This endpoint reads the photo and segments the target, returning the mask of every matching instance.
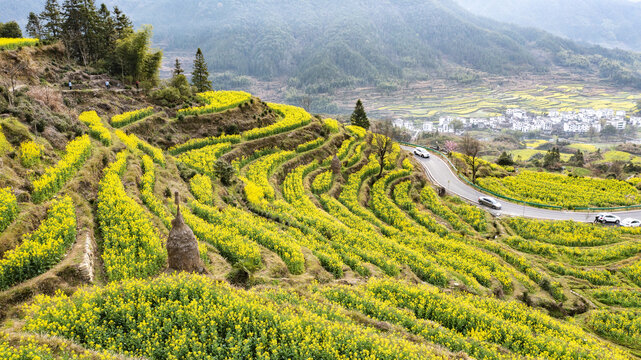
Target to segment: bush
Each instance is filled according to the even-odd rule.
[[[183,99],[180,92],[177,88],[173,87],[166,87],[151,92],[150,96],[153,102],[158,105],[166,107],[172,107],[182,103]]]
[[[173,77],[170,82],[170,86],[175,89],[179,91],[180,95],[186,98],[188,98],[192,96],[191,86],[190,85],[187,79],[184,75],[181,74]]]
[[[235,170],[233,166],[227,162],[221,159],[218,159],[214,166],[215,175],[219,178],[222,184],[229,187],[232,183],[232,179],[235,174]]]

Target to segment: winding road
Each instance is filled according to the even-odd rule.
[[[430,180],[434,183],[445,188],[449,194],[454,194],[484,209],[489,211],[496,216],[504,215],[517,216],[540,219],[559,220],[572,220],[580,222],[593,222],[597,212],[579,212],[538,208],[517,203],[509,202],[503,199],[498,199],[502,206],[502,210],[498,211],[487,208],[478,204],[478,196],[487,195],[474,188],[460,179],[454,172],[445,160],[439,156],[433,154],[430,158],[426,159],[416,156],[414,157],[422,166]],[[612,212],[622,219],[629,217],[639,219],[641,219],[641,209],[635,210]],[[402,146],[403,149],[413,154],[414,147]]]

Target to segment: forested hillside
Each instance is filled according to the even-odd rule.
[[[312,94],[330,92],[335,89],[363,85],[372,85],[392,90],[405,82],[434,77],[447,78],[464,82],[474,81],[484,74],[513,75],[525,72],[546,73],[560,66],[576,73],[596,74],[602,78],[620,85],[641,86],[639,56],[624,52],[581,46],[540,31],[515,27],[472,15],[450,0],[418,0],[362,2],[353,0],[337,2],[306,2],[291,0],[192,2],[119,0],[109,2],[119,6],[140,24],[153,24],[155,36],[155,43],[168,50],[184,50],[190,53],[197,47],[201,47],[213,73],[230,73],[218,79],[218,87],[236,87],[247,80],[238,76],[248,75],[259,79],[285,81],[291,87]]]

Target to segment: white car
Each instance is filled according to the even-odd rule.
[[[416,155],[423,158],[430,158],[430,154],[426,149],[420,148],[415,148],[413,152]]]
[[[490,207],[490,208],[498,210],[501,210],[502,206],[496,199],[486,196],[480,196],[478,200],[479,204]]]
[[[596,215],[595,222],[603,224],[615,224],[620,225],[621,221],[619,217],[610,213],[601,213],[601,214]]]
[[[630,218],[626,218],[621,221],[620,225],[624,227],[640,227],[641,225],[641,220]]]

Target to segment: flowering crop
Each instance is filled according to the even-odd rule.
[[[13,150],[13,148],[9,142],[7,140],[3,132],[2,133],[2,128],[0,125],[0,156],[4,154]]]
[[[607,288],[600,288],[595,290],[591,293],[598,301],[611,306],[617,306],[633,308],[641,308],[641,290],[635,289]]]
[[[154,109],[151,106],[146,108],[128,112],[122,114],[116,115],[111,118],[111,125],[117,128],[120,128],[127,125],[142,119],[153,114]]]
[[[346,161],[345,167],[350,167],[354,165],[360,160],[363,153],[363,147],[367,144],[363,142],[360,143],[360,144],[356,146],[354,152]]]
[[[70,245],[75,241],[76,233],[76,221],[75,208],[70,197],[66,196],[52,204],[47,213],[47,218],[43,221],[35,232],[24,236],[21,244],[12,250],[6,252],[0,262],[0,291],[13,285],[42,274],[61,261]]]
[[[566,246],[597,246],[610,244],[622,241],[619,229],[615,227],[603,227],[571,221],[545,221],[520,218],[511,218],[506,221],[510,227],[515,230],[517,234],[524,238],[542,241],[547,243]]]
[[[337,133],[339,130],[339,126],[340,126],[337,120],[329,118],[327,118],[323,120],[323,127],[329,130],[329,132],[333,133]]]
[[[332,185],[333,173],[330,169],[317,175],[312,183],[311,187],[313,192],[318,193],[322,193],[328,191]]]
[[[15,196],[12,192],[10,188],[0,188],[0,232],[1,234],[13,221],[17,216],[18,214],[18,207],[17,200]]]
[[[388,322],[402,326],[412,333],[422,337],[429,341],[445,347],[454,352],[462,351],[478,359],[509,359],[509,356],[501,355],[501,351],[497,345],[473,338],[464,336],[457,332],[442,326],[436,322],[419,318],[413,314],[396,307],[386,300],[375,297],[372,293],[346,286],[338,286],[321,289],[322,296],[332,302],[351,310],[358,311],[377,320]]]
[[[195,115],[221,112],[229,109],[234,108],[243,103],[250,101],[251,98],[251,94],[240,91],[211,91],[197,94],[197,97],[203,102],[208,105],[197,107],[193,107],[179,110],[177,114],[190,115]]]
[[[637,204],[641,202],[641,194],[632,186],[626,182],[612,179],[580,178],[542,172],[522,171],[518,175],[499,178],[489,177],[478,179],[479,185],[494,192],[513,198],[569,208],[594,206],[595,207],[602,207]]]
[[[191,150],[199,149],[209,145],[212,145],[227,142],[233,144],[239,143],[241,140],[241,135],[227,135],[223,134],[223,135],[216,137],[211,137],[192,139],[182,144],[174,146],[168,149],[169,153],[175,156]]]
[[[105,266],[105,271],[109,280],[114,281],[136,277],[145,277],[157,274],[165,265],[167,255],[157,231],[152,225],[143,208],[126,194],[125,190],[120,178],[126,167],[126,154],[120,153],[116,161],[107,168],[99,185],[97,212],[97,217],[103,240],[103,259]]]
[[[135,134],[126,134],[120,130],[116,130],[115,133],[120,140],[124,143],[131,152],[136,153],[141,150],[146,154],[150,156],[155,162],[163,166],[165,165],[165,159],[162,150],[149,144],[143,140],[139,139]]]
[[[215,176],[215,171],[214,166],[218,157],[231,149],[232,144],[228,142],[206,146],[199,149],[191,150],[182,154],[177,157],[177,160],[211,177]]]
[[[641,286],[641,259],[630,266],[624,268],[624,271],[631,280],[639,286]]]
[[[348,154],[351,146],[355,143],[356,139],[357,138],[350,138],[348,139],[343,141],[342,145],[341,146],[338,150],[336,154],[337,156],[340,160],[344,160]]]
[[[10,50],[25,46],[31,46],[36,45],[39,41],[39,39],[25,38],[0,38],[0,49]]]
[[[590,327],[597,333],[618,343],[625,345],[631,345],[638,346],[641,342],[641,311],[635,310],[618,310],[613,311],[605,310],[596,310],[591,313],[587,322]]]
[[[411,161],[410,158],[405,158],[402,162],[402,167],[407,170],[412,171],[414,170],[414,166]]]
[[[374,225],[353,213],[336,199],[326,194],[322,194],[320,200],[326,210],[334,217],[346,225],[352,230],[368,239],[367,246],[360,246],[366,249],[371,247],[402,264],[406,265],[421,279],[430,283],[443,286],[448,280],[448,274],[438,265],[433,257],[429,254],[416,251],[396,241],[397,239],[381,236]]]
[[[84,112],[79,115],[79,120],[87,125],[90,129],[90,134],[95,138],[103,143],[103,145],[108,146],[111,144],[112,136],[108,129],[104,127],[100,118],[95,111],[87,111],[89,112]]]
[[[316,148],[323,144],[326,140],[324,137],[320,137],[302,144],[298,145],[296,149],[296,152],[300,153],[308,151]]]
[[[242,235],[247,237],[259,244],[264,246],[278,254],[285,263],[292,274],[302,274],[305,269],[305,260],[303,254],[299,245],[292,239],[283,235],[281,231],[273,231],[263,226],[264,222],[257,217],[250,213],[242,211],[231,206],[219,211],[206,205],[195,202],[191,202],[191,206],[193,213],[215,225],[235,229]]]
[[[102,142],[105,146],[109,146],[111,143],[111,134],[107,128],[103,124],[100,118],[95,111],[87,111],[89,112],[84,112],[79,115],[79,120],[87,125],[90,129],[90,134],[95,138]]]
[[[50,344],[47,340],[31,335],[18,335],[8,336],[7,334],[0,332],[0,359],[7,360],[98,360],[116,360],[116,358],[106,353],[95,353],[85,350],[79,350],[66,343],[56,344]]]
[[[197,200],[207,205],[213,205],[214,198],[213,197],[213,188],[211,179],[209,176],[197,174],[190,180],[190,190]]]
[[[563,265],[559,263],[548,263],[547,266],[550,270],[562,275],[567,275],[586,280],[595,285],[615,285],[619,283],[618,279],[609,272],[610,271],[599,269],[580,269]]]
[[[421,212],[409,195],[411,188],[411,181],[405,181],[396,185],[393,191],[394,198],[399,207],[407,211],[413,219],[430,231],[437,233],[442,236],[443,236],[449,233],[448,229],[437,222],[435,218],[426,212]],[[454,219],[460,222],[457,222],[453,223],[454,228],[461,230],[467,230],[466,225],[456,218]]]
[[[609,246],[599,247],[569,247],[557,245],[553,245],[533,240],[525,240],[516,236],[504,238],[503,241],[515,249],[524,252],[536,254],[551,259],[565,258],[576,264],[591,265],[602,264],[628,258],[637,254],[641,249],[641,243],[634,241],[623,242]]]
[[[530,281],[528,281],[528,278],[536,283],[540,283],[544,278],[540,270],[532,266],[530,262],[523,256],[517,255],[513,252],[508,250],[504,245],[492,242],[480,242],[479,246],[498,255],[511,265],[518,269],[522,273],[528,277],[524,278],[515,273],[515,275],[520,281],[530,289],[534,289],[535,285]]]
[[[399,159],[400,153],[400,145],[397,143],[393,143],[391,149],[390,153],[386,156],[384,163],[384,168],[387,170],[392,170],[396,168],[398,157]]]
[[[452,211],[458,215],[462,220],[473,227],[476,231],[483,232],[487,230],[487,224],[486,213],[481,209],[475,206],[468,204],[464,202],[458,198],[451,198],[452,203],[448,205]]]
[[[295,106],[276,104],[271,103],[267,105],[278,113],[282,114],[283,119],[269,126],[260,128],[256,128],[243,132],[242,137],[248,140],[251,140],[268,136],[274,135],[292,130],[306,125],[310,123],[312,119],[310,114],[303,109]]]
[[[32,167],[40,163],[40,162],[44,148],[41,144],[36,143],[32,141],[26,141],[21,143],[19,148],[20,158],[21,164],[25,167]]]
[[[61,190],[65,183],[71,179],[86,160],[91,155],[91,142],[87,134],[70,141],[66,147],[66,153],[62,158],[55,166],[47,168],[42,176],[33,182],[34,189],[32,198],[35,203],[39,203],[52,197]]]
[[[159,217],[167,229],[171,229],[171,223],[173,218],[166,210],[162,202],[154,195],[155,177],[155,173],[154,162],[148,155],[144,155],[142,159],[142,165],[143,175],[141,179],[140,188],[141,199],[150,210],[154,214]]]
[[[467,229],[468,225],[463,222],[455,213],[441,202],[433,188],[427,184],[420,193],[420,197],[421,203],[434,213],[450,223],[454,229],[463,231]]]
[[[417,226],[387,197],[386,188],[390,183],[399,178],[406,176],[411,172],[403,168],[389,173],[374,183],[371,192],[371,207],[379,218],[414,238],[414,246],[428,247],[439,252],[436,258],[440,263],[463,275],[463,280],[471,286],[477,286],[477,282],[485,286],[489,286],[492,277],[496,278],[506,290],[511,290],[513,285],[508,273],[503,266],[499,265],[494,257],[473,247],[458,241],[454,238],[444,239],[434,233],[426,231],[426,229]]]
[[[367,132],[367,130],[359,126],[353,125],[349,125],[345,128],[357,137],[359,138],[363,138],[366,136]]]
[[[92,348],[104,349],[136,357],[155,359],[287,359],[297,360],[310,359],[342,359],[346,360],[367,359],[430,359],[439,357],[435,350],[349,322],[326,318],[299,305],[279,306],[267,297],[243,290],[238,290],[222,282],[216,282],[206,277],[181,274],[173,277],[162,276],[151,281],[133,280],[110,284],[106,287],[77,291],[71,298],[59,293],[54,297],[38,297],[33,305],[28,307],[25,329],[70,339]]]
[[[337,223],[325,213],[319,212],[317,208],[306,194],[303,182],[304,176],[318,166],[317,161],[310,164],[298,167],[289,173],[282,185],[284,198],[300,213],[315,214],[314,217],[300,217],[330,238],[333,245],[343,257],[344,261],[357,272],[363,275],[368,275],[369,271],[360,263],[362,259],[376,265],[389,275],[394,276],[399,273],[398,265],[387,256],[373,246],[371,241],[359,233]]]
[[[273,187],[269,183],[269,176],[275,169],[281,163],[290,159],[295,155],[295,151],[281,151],[263,157],[249,165],[246,170],[246,176],[251,185],[248,182],[245,191],[247,198],[259,199],[266,198],[269,200],[273,199],[275,195]]]
[[[244,192],[249,203],[255,211],[275,219],[286,219],[287,223],[296,226],[287,228],[286,236],[311,250],[319,260],[322,266],[336,277],[343,276],[343,261],[348,260],[354,266],[358,261],[343,253],[339,255],[339,251],[330,246],[322,235],[313,227],[316,223],[316,218],[311,212],[309,216],[297,211],[289,203],[278,200],[270,204],[265,193],[274,194],[274,190],[269,183],[268,178],[277,166],[295,155],[293,151],[280,151],[261,158],[247,167],[246,172],[247,177],[239,177],[245,184]],[[263,228],[269,228],[273,231],[280,231],[276,228],[270,228],[272,222],[262,222]],[[318,166],[315,161],[312,166]]]
[[[525,357],[543,357],[548,359],[628,359],[629,355],[611,345],[589,335],[578,326],[561,322],[539,311],[513,301],[503,301],[491,298],[472,295],[448,295],[434,288],[418,285],[409,285],[393,280],[370,280],[366,287],[367,291],[373,294],[376,298],[386,300],[395,306],[406,309],[419,318],[438,322],[443,326],[464,336],[469,336],[487,343],[494,343]]]
[[[186,208],[180,208],[186,223],[192,230],[198,239],[207,242],[216,248],[222,256],[234,264],[241,264],[248,270],[253,272],[262,267],[260,248],[257,244],[241,234],[237,228],[216,224],[212,224],[197,216]]]

